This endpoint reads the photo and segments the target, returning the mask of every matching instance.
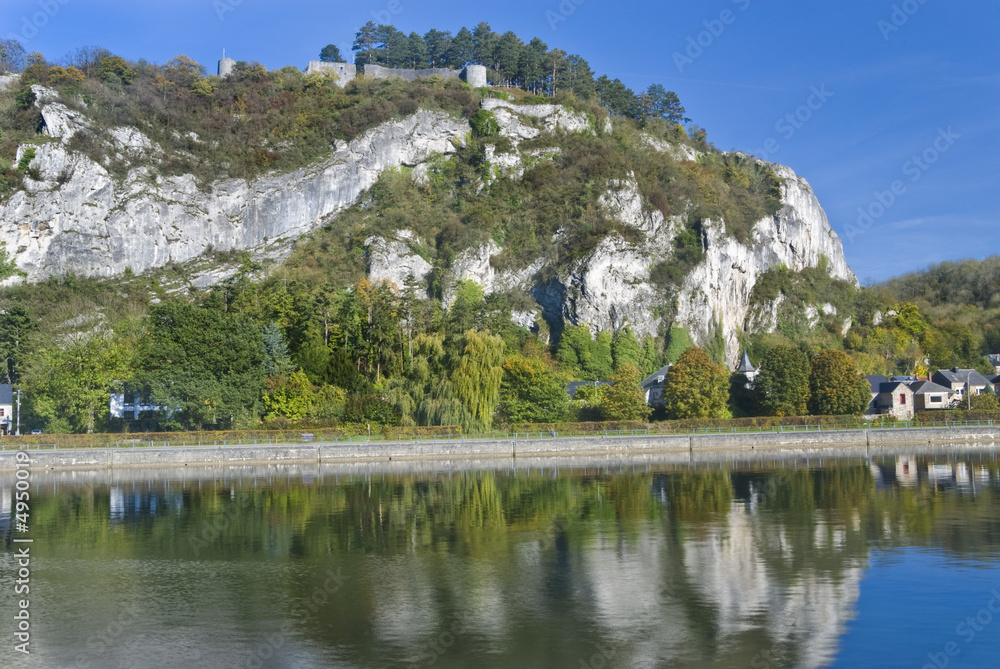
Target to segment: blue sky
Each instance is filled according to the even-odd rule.
[[[213,69],[224,47],[237,60],[256,60],[270,67],[303,66],[331,41],[348,53],[356,28],[371,19],[391,23],[404,32],[471,27],[483,19],[500,32],[512,30],[526,40],[538,35],[549,45],[585,56],[597,73],[620,78],[637,91],[657,82],[678,93],[689,114],[720,149],[748,151],[789,166],[810,182],[844,243],[847,260],[863,282],[879,280],[945,260],[1000,254],[1000,235],[996,235],[1000,197],[1000,4],[995,0],[728,0],[639,2],[596,0],[499,0],[491,3],[415,0],[284,0],[4,0],[0,9],[0,32],[57,61],[77,46],[101,45],[128,58],[163,62],[182,52]]]

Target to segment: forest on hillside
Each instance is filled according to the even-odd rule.
[[[438,109],[474,120],[465,146],[431,163],[426,182],[418,184],[406,169],[385,173],[360,203],[304,239],[281,266],[263,267],[246,253],[217,254],[215,261],[239,267],[234,275],[207,291],[165,289],[187,275],[184,266],[106,281],[69,276],[0,289],[0,381],[18,384],[25,396],[24,426],[60,432],[133,429],[108,415],[109,393],[124,388],[172,408],[156,418],[167,429],[364,424],[412,426],[460,425],[467,433],[520,422],[650,419],[638,382],[667,363],[683,363],[673,398],[695,395],[705,401],[676,402],[653,418],[858,412],[860,394],[843,403],[813,376],[813,360],[845,372],[852,393],[861,372],[923,374],[937,367],[983,367],[981,356],[1000,347],[993,287],[1000,286],[1000,261],[946,265],[870,288],[831,279],[824,265],[797,273],[778,266],[760,278],[752,299],[759,314],[775,312],[774,332],[749,331],[743,343],[755,360],[793,361],[786,376],[798,379],[788,403],[744,396],[731,378],[718,341],[706,342],[704,355],[674,320],[675,297],[688,272],[703,259],[702,222],[723,220],[730,235],[747,242],[754,223],[779,211],[781,182],[767,163],[714,150],[698,127],[684,129],[679,106],[650,106],[658,91],[612,97],[579,58],[476,28],[471,52],[452,57],[488,65],[504,89],[474,90],[460,80],[354,81],[343,87],[291,67],[269,72],[257,63],[238,63],[234,75],[221,80],[184,55],[162,64],[131,62],[98,48],[82,48],[59,66],[39,55],[0,51],[0,67],[21,71],[17,87],[0,93],[0,199],[9,197],[31,173],[31,158],[13,161],[18,145],[44,142],[32,84],[55,88],[65,103],[93,120],[70,144],[121,177],[134,166],[109,155],[104,133],[118,124],[142,128],[166,150],[150,167],[162,174],[195,174],[207,190],[219,176],[246,178],[296,168],[329,152],[332,144],[416,109]],[[497,269],[524,269],[541,257],[551,273],[565,270],[612,233],[627,239],[636,232],[604,214],[598,200],[610,182],[634,177],[646,204],[681,221],[669,258],[650,258],[652,279],[663,299],[657,334],[639,338],[630,327],[596,333],[586,326],[536,320],[530,331],[514,324],[512,314],[535,308],[534,296],[518,290],[487,294],[472,281],[449,286],[448,269],[460,252],[492,240],[504,249],[492,259]],[[524,105],[550,100],[591,116],[592,133],[545,135],[522,143],[523,150],[559,149],[527,165],[522,179],[496,178],[486,158],[487,147],[502,149],[505,141],[479,102],[487,95],[502,95]],[[413,247],[433,268],[426,282],[371,282],[367,275],[365,239],[405,230],[421,241]],[[500,43],[551,58],[539,78],[514,68]],[[359,47],[358,57],[393,65],[394,32]],[[704,154],[696,161],[681,161],[650,149],[649,139],[694,147]],[[588,385],[573,401],[565,394],[568,381],[615,381],[614,391]],[[5,255],[0,276],[16,272]]]

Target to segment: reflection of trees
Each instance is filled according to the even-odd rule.
[[[993,550],[1000,542],[1000,524],[995,519],[996,472],[972,494],[929,485],[876,487],[871,467],[860,463],[820,468],[745,472],[670,470],[656,473],[614,474],[471,472],[438,476],[376,476],[304,483],[281,480],[256,488],[248,481],[171,484],[171,489],[138,486],[127,495],[160,495],[157,514],[142,509],[112,523],[107,487],[67,487],[54,496],[40,489],[31,506],[38,554],[42,558],[70,551],[84,559],[132,557],[288,566],[287,582],[269,583],[270,592],[284,593],[288,610],[321,586],[328,566],[352,575],[334,601],[303,628],[319,643],[338,642],[392,665],[392,657],[445,631],[457,615],[471,616],[477,631],[463,643],[483,644],[502,654],[525,653],[525,665],[601,641],[619,650],[609,664],[625,666],[646,659],[666,666],[696,648],[718,666],[746,666],[757,652],[776,649],[783,663],[816,667],[836,649],[837,637],[851,611],[872,542],[933,544],[966,556]],[[235,609],[253,588],[251,573],[225,576]],[[164,587],[136,579],[133,588]],[[206,539],[198,554],[189,538]]]
[[[667,493],[672,514],[680,520],[693,521],[705,520],[716,514],[728,512],[732,498],[733,489],[729,474],[719,471],[672,474],[668,477]]]

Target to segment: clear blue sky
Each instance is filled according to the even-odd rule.
[[[19,37],[29,50],[39,50],[55,62],[80,45],[101,45],[128,58],[162,62],[182,52],[213,69],[224,47],[235,60],[258,60],[270,68],[305,65],[330,41],[348,53],[356,28],[373,17],[407,32],[470,27],[484,19],[498,31],[512,30],[526,40],[537,35],[549,45],[585,56],[597,73],[620,78],[637,91],[657,81],[678,93],[689,114],[721,150],[745,150],[787,165],[810,181],[844,243],[847,259],[862,281],[879,280],[944,260],[1000,254],[1000,235],[996,235],[1000,200],[1000,4],[995,0],[731,0],[638,2],[597,0],[501,0],[490,3],[416,0],[284,0],[3,0],[0,10],[0,35]],[[859,207],[870,213],[859,225]]]

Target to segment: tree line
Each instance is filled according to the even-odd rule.
[[[425,69],[430,68],[462,69],[470,64],[485,65],[490,71],[490,78],[495,86],[517,88],[539,96],[554,96],[561,91],[571,93],[579,100],[597,99],[615,115],[639,120],[660,118],[673,123],[690,122],[676,93],[656,84],[637,94],[618,79],[611,79],[607,76],[596,77],[589,64],[582,56],[549,46],[537,36],[526,42],[510,30],[499,35],[484,21],[471,30],[464,26],[456,33],[432,29],[422,35],[414,31],[407,35],[393,26],[368,21],[356,34],[352,47],[356,64],[372,63],[391,68]],[[341,63],[345,59],[336,45],[330,44],[320,50],[320,60]]]

